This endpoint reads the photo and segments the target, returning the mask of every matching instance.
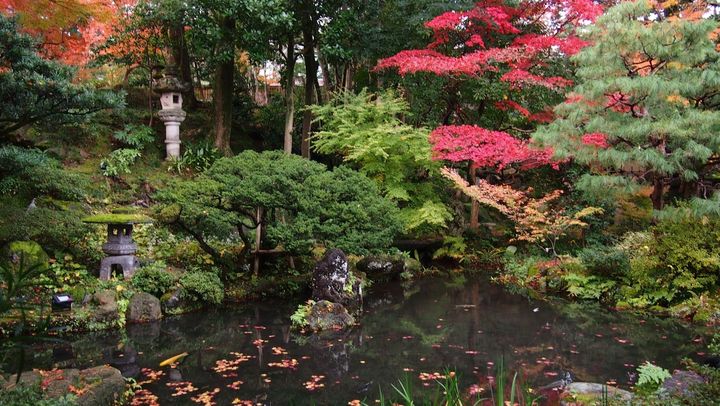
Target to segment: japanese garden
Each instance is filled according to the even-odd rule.
[[[0,0],[0,405],[385,405],[389,406],[720,405],[720,2],[707,0]]]

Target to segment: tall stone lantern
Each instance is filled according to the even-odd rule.
[[[182,109],[182,92],[186,90],[186,85],[178,79],[176,66],[169,64],[164,68],[162,77],[157,80],[155,87],[155,91],[159,94],[162,108],[158,113],[159,119],[165,123],[165,129],[166,159],[180,158],[180,125],[184,120],[186,116],[186,112]]]

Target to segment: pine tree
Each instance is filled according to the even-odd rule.
[[[622,2],[611,9],[590,28],[589,35],[594,45],[586,48],[576,56],[578,83],[565,102],[555,108],[556,121],[534,133],[534,141],[555,150],[556,157],[573,159],[590,167],[590,173],[580,179],[578,186],[588,192],[631,191],[644,187],[653,191],[651,197],[655,209],[662,209],[669,187],[677,197],[706,197],[712,185],[710,178],[720,163],[720,112],[716,109],[720,103],[720,61],[714,38],[718,23],[711,19],[690,20],[677,18],[661,20],[649,17],[654,13],[645,1]]]

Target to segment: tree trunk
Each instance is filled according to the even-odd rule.
[[[651,196],[651,200],[653,204],[653,208],[656,210],[662,210],[664,203],[664,182],[662,177],[655,175],[653,182],[653,190]]]
[[[285,100],[285,108],[284,147],[284,152],[289,155],[292,154],[292,134],[294,126],[295,105],[294,88],[295,65],[296,59],[294,49],[295,42],[293,34],[290,33],[287,46],[286,73]]]
[[[321,71],[323,78],[325,88],[327,93],[332,93],[335,91],[336,83],[334,83],[330,73],[330,71],[326,61],[322,54],[323,53],[318,52],[318,58]]]
[[[479,203],[475,199],[471,199],[471,206],[470,217],[469,228],[476,231],[479,227],[479,219],[478,221],[479,213]],[[469,166],[469,182],[472,186],[476,185],[477,175],[477,165],[472,161]]]
[[[215,77],[213,93],[215,120],[214,127],[214,146],[225,155],[229,157],[232,153],[230,146],[230,142],[232,122],[232,111],[234,75],[235,68],[234,63],[234,58],[232,57],[217,64],[215,72]],[[235,24],[235,19],[224,17],[222,23],[224,29],[230,31],[234,30]]]
[[[170,34],[173,54],[175,62],[178,66],[180,79],[189,87],[183,94],[183,98],[187,104],[187,109],[193,109],[197,107],[198,103],[194,93],[193,80],[191,68],[191,61],[184,35],[184,29],[182,24],[176,24],[169,30]]]
[[[256,277],[259,273],[260,263],[260,254],[261,246],[263,231],[262,227],[263,211],[263,207],[258,207],[256,210],[256,222],[257,226],[255,234],[255,248],[254,257],[253,272]]]
[[[303,36],[303,57],[305,64],[306,74],[304,98],[305,108],[313,104],[314,90],[314,86],[317,80],[317,64],[314,50],[315,46],[314,35],[316,22],[314,18],[314,3],[310,0],[303,0],[300,11]],[[310,158],[310,138],[311,125],[313,117],[311,112],[306,109],[303,115],[301,151],[301,155],[306,158]]]

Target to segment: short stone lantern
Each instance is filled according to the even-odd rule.
[[[107,241],[102,247],[103,252],[107,255],[101,262],[100,271],[99,276],[101,280],[109,280],[111,275],[113,266],[119,267],[122,271],[124,279],[131,278],[138,266],[138,261],[135,255],[137,247],[132,238],[133,225],[138,224],[151,223],[152,219],[142,214],[122,213],[111,213],[109,214],[100,214],[84,218],[82,222],[98,224],[107,224]]]
[[[182,108],[183,99],[181,94],[188,87],[177,78],[177,69],[174,65],[170,64],[163,69],[163,73],[161,78],[157,79],[155,86],[155,91],[160,95],[161,109],[158,113],[159,119],[165,123],[165,129],[166,159],[175,159],[180,157],[180,125],[185,119],[186,113]]]

